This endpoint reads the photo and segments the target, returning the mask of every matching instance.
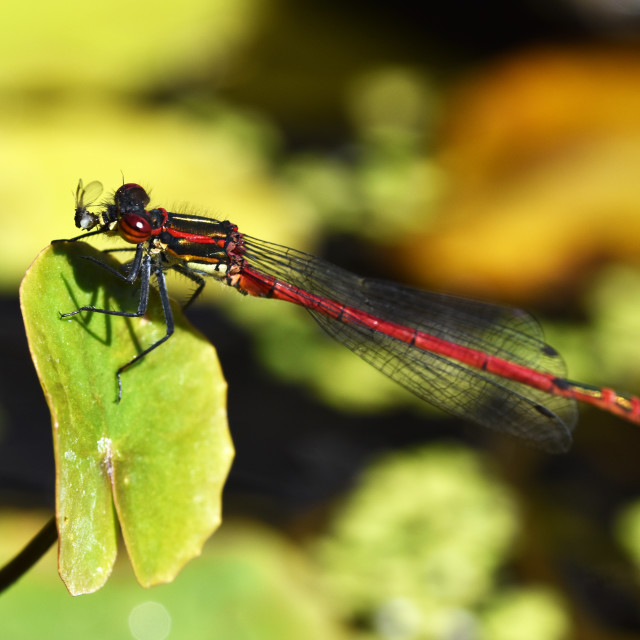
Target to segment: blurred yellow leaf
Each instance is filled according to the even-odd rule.
[[[259,23],[256,0],[187,0],[180,3],[178,10],[174,4],[144,1],[132,3],[124,0],[112,0],[108,3],[68,1],[63,3],[52,3],[33,0],[29,2],[11,2],[3,4],[3,19],[0,25],[0,87],[16,90],[48,88],[58,90],[73,89],[77,92],[101,89],[116,89],[139,90],[162,81],[166,83],[180,81],[207,73],[224,61],[249,37]]]
[[[476,296],[499,297],[516,301],[562,293],[564,288],[600,260],[617,258],[637,261],[640,254],[640,192],[637,187],[640,158],[640,57],[636,52],[549,51],[522,56],[487,71],[456,93],[438,158],[448,175],[449,190],[438,211],[440,221],[427,235],[408,238],[398,250],[398,263],[422,283]]]

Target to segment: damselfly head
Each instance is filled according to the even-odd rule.
[[[98,199],[103,190],[102,184],[98,181],[92,181],[85,188],[82,179],[80,179],[76,190],[75,199],[75,226],[84,230],[89,230],[98,224],[100,220],[99,216],[88,211],[88,207]]]
[[[143,187],[135,183],[126,183],[117,190],[114,196],[114,202],[120,216],[127,214],[143,214],[146,210],[146,208],[150,201],[150,199]]]

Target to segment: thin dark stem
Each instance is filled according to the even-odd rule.
[[[40,531],[27,545],[22,551],[9,562],[4,567],[0,568],[0,592],[4,591],[25,574],[49,549],[56,541],[58,536],[55,516],[48,521]]]

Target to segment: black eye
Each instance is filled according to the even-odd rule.
[[[115,193],[114,200],[120,214],[123,215],[127,213],[143,212],[149,203],[150,199],[147,193],[140,185],[133,183],[128,183],[121,186]]]

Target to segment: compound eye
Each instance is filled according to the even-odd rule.
[[[150,221],[145,216],[129,213],[122,216],[118,223],[118,230],[122,238],[128,242],[134,244],[139,244],[147,240],[151,235],[152,229]]]
[[[121,215],[133,212],[140,212],[145,210],[150,201],[149,197],[145,190],[139,185],[135,183],[128,183],[121,186],[116,192],[114,196],[114,200]]]

